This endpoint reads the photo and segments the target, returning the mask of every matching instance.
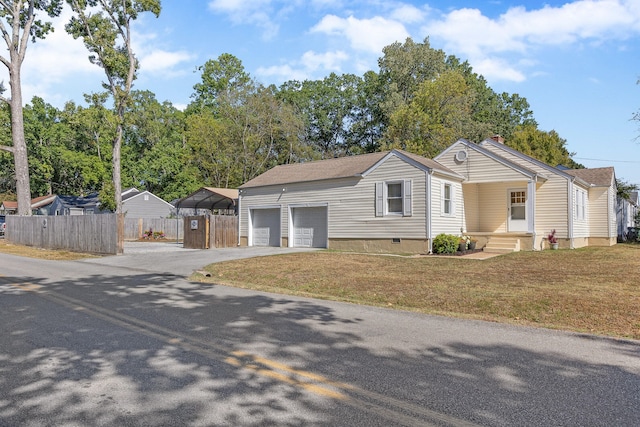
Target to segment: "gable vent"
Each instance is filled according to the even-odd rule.
[[[465,161],[467,158],[467,152],[464,150],[459,150],[455,155],[455,159],[456,161],[461,163]]]

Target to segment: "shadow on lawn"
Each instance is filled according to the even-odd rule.
[[[387,346],[374,350],[351,327],[363,319],[338,317],[332,309],[311,300],[296,299],[187,282],[174,276],[144,274],[121,277],[98,276],[47,284],[36,278],[2,277],[0,291],[0,425],[395,425],[393,417],[422,408],[426,413],[412,415],[415,421],[447,425],[465,421],[485,425],[635,425],[640,418],[640,377],[612,363],[587,363],[583,360],[525,350],[515,345],[468,345],[453,338],[445,345],[427,346],[409,352]],[[244,354],[254,354],[357,387],[363,394],[336,386],[355,403],[348,405],[261,372],[247,364],[236,366]],[[640,347],[634,342],[612,340],[608,343],[620,357],[640,357]],[[385,410],[376,412],[364,403],[364,396]],[[28,292],[36,285],[41,293]],[[438,422],[429,416],[443,415]]]

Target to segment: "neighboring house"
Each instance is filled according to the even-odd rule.
[[[632,191],[628,199],[617,197],[617,220],[618,230],[617,232],[619,241],[625,241],[628,230],[631,227],[638,227],[640,224],[635,223],[635,218],[638,212],[640,204],[639,195],[638,191]]]
[[[31,207],[33,215],[46,215],[48,211],[48,206],[55,200],[56,196],[54,195],[48,195],[35,198],[31,200]],[[15,214],[17,211],[17,201],[4,201],[0,207],[0,213],[5,214]]]
[[[135,188],[131,188],[122,192],[123,211],[127,218],[169,218],[174,214],[175,210],[172,205],[148,191],[140,191]]]
[[[591,245],[611,245],[616,243],[615,178],[613,168],[581,170],[562,170],[545,164],[504,145],[500,137],[476,144],[460,139],[433,160],[399,150],[275,167],[239,187],[240,245],[298,246],[379,252],[425,253],[432,251],[432,238],[441,233],[470,235],[477,239],[479,246],[491,251],[536,250],[547,247],[546,236],[554,229],[562,247],[573,248]]]
[[[614,168],[565,170],[550,166],[505,145],[501,137],[497,136],[477,144],[464,140],[459,140],[434,159],[463,176],[464,209],[465,215],[464,228],[466,233],[479,237],[492,249],[537,250],[546,247],[546,238],[551,230],[555,230],[561,247],[570,248],[598,245],[612,245],[616,243],[616,219],[615,210],[616,188]]]
[[[399,150],[305,163],[277,166],[241,186],[239,195],[240,245],[263,246],[316,247],[377,252],[401,252],[424,253],[429,251],[432,237],[440,233],[459,234],[463,223],[461,175],[432,160]]]
[[[53,202],[49,205],[47,213],[49,215],[81,215],[105,213],[109,211],[101,211],[99,207],[100,203],[98,193],[93,193],[86,196],[78,196],[60,195],[56,196]]]

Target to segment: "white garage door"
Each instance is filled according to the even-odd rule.
[[[252,229],[252,246],[280,246],[280,209],[277,208],[273,209],[251,209]]]
[[[293,247],[303,247],[326,248],[328,235],[327,230],[327,207],[302,207],[292,209],[293,231]]]

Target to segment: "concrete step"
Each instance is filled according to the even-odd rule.
[[[487,243],[484,249],[485,252],[494,253],[501,253],[516,252],[520,250],[520,239],[516,238],[506,237],[495,238],[497,237],[491,237]]]

